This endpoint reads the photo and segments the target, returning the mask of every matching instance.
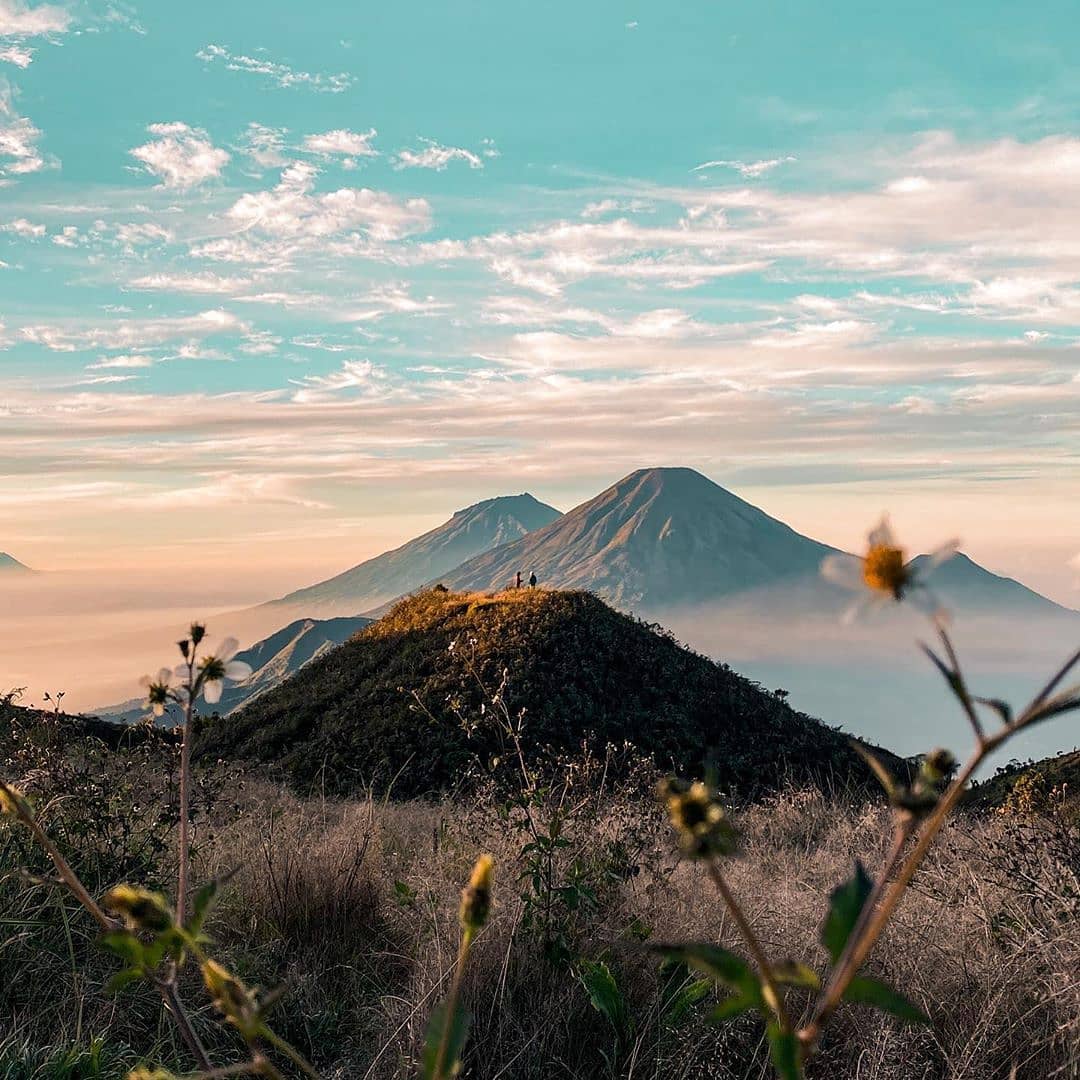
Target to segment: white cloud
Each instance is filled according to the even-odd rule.
[[[55,245],[60,247],[71,248],[77,247],[80,242],[80,235],[77,226],[64,226],[59,233],[54,234],[51,238],[51,242]]]
[[[341,188],[335,191],[316,193],[314,189],[319,172],[314,165],[298,161],[283,171],[279,182],[272,190],[245,194],[227,211],[226,218],[240,228],[279,238],[316,239],[359,230],[376,240],[390,240],[427,228],[431,218],[429,205],[422,197],[400,200],[392,195],[367,188]]]
[[[370,145],[378,133],[374,127],[365,132],[359,133],[344,129],[337,129],[318,134],[307,135],[303,143],[303,150],[324,157],[340,156],[344,158],[347,165],[355,166],[357,158],[376,157],[379,153]]]
[[[796,157],[790,156],[785,157],[749,162],[744,162],[740,160],[714,160],[703,163],[694,167],[691,171],[697,172],[709,170],[715,168],[728,168],[739,172],[742,177],[755,180],[783,164],[796,161]]]
[[[128,287],[142,291],[155,291],[194,294],[212,294],[229,295],[251,286],[252,278],[232,278],[207,272],[193,273],[172,273],[160,272],[139,277],[128,282]]]
[[[464,148],[444,146],[430,139],[421,139],[422,148],[418,150],[403,149],[396,154],[393,160],[394,169],[421,168],[442,171],[455,160],[465,161],[473,170],[483,168],[483,162],[478,155]]]
[[[181,122],[149,124],[148,132],[159,137],[131,150],[130,154],[142,163],[147,171],[160,179],[163,188],[187,189],[218,177],[230,158],[228,152],[213,145],[205,132]]]
[[[94,363],[87,365],[87,370],[112,369],[139,369],[151,367],[154,363],[153,358],[142,354],[129,354],[108,357],[104,356]]]
[[[236,148],[251,164],[259,172],[266,169],[284,167],[289,161],[283,153],[287,129],[270,127],[256,122],[249,122],[241,141]]]
[[[56,5],[44,4],[31,8],[22,0],[0,0],[0,36],[21,38],[66,32],[71,23],[71,16],[65,8]]]
[[[229,311],[211,309],[195,315],[112,320],[100,325],[69,325],[35,324],[20,327],[17,331],[19,340],[60,352],[73,352],[88,349],[121,350],[137,350],[174,340],[201,339],[225,333],[245,333],[249,327]]]
[[[354,81],[349,73],[324,74],[308,72],[294,69],[285,64],[273,61],[264,56],[251,56],[232,53],[221,45],[209,44],[197,52],[196,56],[207,64],[222,63],[228,70],[256,75],[267,79],[281,88],[306,88],[316,92],[339,93],[347,89]]]
[[[0,177],[7,175],[21,175],[36,172],[45,167],[46,162],[37,146],[43,133],[26,117],[20,116],[14,106],[14,90],[4,79],[0,78]]]
[[[45,225],[31,222],[24,218],[17,218],[0,227],[0,231],[11,233],[17,236],[30,239],[38,239],[44,236],[46,232]]]
[[[33,59],[34,49],[16,45],[8,45],[0,47],[0,62],[10,63],[20,68],[25,69],[29,67]]]

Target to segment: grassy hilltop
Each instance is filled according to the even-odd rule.
[[[316,783],[342,793],[371,782],[405,796],[455,789],[477,759],[488,760],[506,751],[493,727],[483,721],[482,704],[506,676],[506,701],[512,715],[525,710],[525,743],[531,751],[575,752],[587,741],[594,749],[629,742],[663,769],[694,772],[711,767],[724,788],[751,796],[787,781],[842,787],[868,774],[846,736],[787,706],[783,697],[682,646],[659,629],[619,613],[588,592],[518,589],[492,595],[451,592],[435,587],[401,601],[384,617],[225,721],[207,723],[200,739],[204,754],[276,764],[301,789]]]

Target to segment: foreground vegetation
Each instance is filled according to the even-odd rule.
[[[823,569],[866,593],[863,603],[925,600],[939,643],[924,649],[970,724],[974,747],[963,765],[941,748],[905,764],[855,742],[846,751],[864,762],[843,789],[829,791],[822,769],[793,767],[799,735],[814,755],[813,722],[759,706],[767,696],[725,672],[719,681],[677,656],[691,701],[695,675],[719,714],[705,734],[643,702],[627,716],[634,730],[654,710],[640,743],[599,746],[592,712],[574,754],[542,709],[540,726],[511,702],[509,664],[493,681],[478,642],[507,636],[492,613],[535,614],[536,599],[426,595],[420,601],[442,620],[465,614],[477,629],[465,637],[458,627],[444,651],[462,662],[449,710],[474,754],[465,803],[377,803],[372,771],[366,800],[301,802],[262,778],[193,766],[197,703],[220,701],[224,682],[251,674],[231,638],[209,651],[201,624],[179,643],[182,664],[144,679],[152,712],[180,709],[179,744],[147,727],[106,745],[62,715],[26,714],[8,702],[7,757],[0,782],[0,814],[20,828],[5,835],[4,863],[30,869],[22,888],[0,887],[15,933],[4,945],[18,965],[2,990],[16,1028],[2,1048],[15,1068],[53,1075],[108,1075],[132,1045],[153,1045],[158,1061],[191,1060],[201,1080],[247,1075],[455,1076],[650,1075],[904,1076],[1071,1075],[1078,1073],[1078,829],[1067,800],[1016,780],[1001,813],[955,818],[982,761],[1021,730],[1080,708],[1080,689],[1065,682],[1080,658],[1075,652],[1023,708],[980,696],[969,687],[944,619],[923,581],[925,566],[949,557],[951,543],[923,564],[908,560],[884,522],[871,532],[865,557],[831,556]],[[612,645],[578,612],[618,685],[647,695],[639,652]],[[121,959],[103,989],[134,997],[121,1017],[99,1003],[94,943]],[[448,748],[447,723],[413,690],[419,728],[429,721],[428,754]],[[51,948],[71,964],[66,994],[38,976],[51,931]],[[708,780],[659,779],[656,770],[684,753]],[[491,921],[495,861],[510,873],[511,902]],[[454,932],[446,923],[448,875],[467,880]],[[404,604],[388,620],[388,633],[414,666],[422,653],[398,625]],[[880,780],[888,806],[866,802],[865,769]],[[76,1044],[42,1051],[42,1022]],[[659,789],[678,843],[672,847],[650,792]],[[128,1080],[172,1080],[169,1069],[138,1066]],[[184,1004],[198,979],[211,1005],[194,1013]],[[816,786],[777,792],[777,781],[802,774]],[[551,634],[535,643],[540,669],[552,662]],[[828,763],[837,737],[815,727]],[[337,699],[350,700],[356,685],[334,680]],[[111,1042],[78,1043],[105,1025]],[[536,676],[536,658],[520,667],[525,683]],[[598,657],[576,641],[583,668]],[[289,739],[317,734],[306,719]],[[351,713],[370,737],[372,719]],[[751,689],[740,710],[731,693]],[[266,972],[278,988],[258,989]]]
[[[203,792],[223,796],[207,816],[200,804],[196,877],[236,870],[209,926],[223,960],[250,985],[289,987],[278,1027],[328,1077],[414,1076],[431,1007],[444,993],[457,946],[456,898],[477,849],[495,855],[501,888],[489,924],[479,936],[462,991],[474,1018],[465,1071],[472,1077],[768,1077],[768,1051],[752,1018],[717,1029],[701,1022],[722,995],[677,967],[663,972],[648,950],[659,938],[712,941],[738,949],[738,933],[674,845],[643,774],[616,790],[595,791],[596,766],[581,762],[580,783],[561,790],[573,804],[551,884],[559,942],[547,941],[519,836],[491,802],[467,809],[447,803],[302,800],[276,787],[234,776],[204,777]],[[930,1027],[906,1026],[871,1009],[851,1006],[840,1013],[810,1074],[818,1077],[917,1078],[1047,1077],[1080,1075],[1080,879],[1080,829],[1054,813],[994,814],[958,818],[920,874],[871,966],[932,1016]],[[46,881],[27,883],[14,866],[36,856],[16,832],[3,840],[0,1075],[7,1077],[118,1077],[145,1059],[182,1071],[193,1064],[150,988],[131,987],[119,998],[103,990],[117,965],[97,948],[95,929],[71,900]],[[745,847],[728,872],[762,939],[779,955],[801,955],[836,882],[849,874],[853,855],[875,866],[884,855],[888,808],[809,790],[791,790],[735,814]],[[132,876],[164,883],[173,872],[166,801],[149,793],[108,832],[86,803],[47,798],[49,823],[96,893]],[[193,1009],[193,1022],[220,1062],[241,1061],[243,1046],[218,1030],[211,1005]],[[609,971],[617,995],[606,1005],[595,972]],[[123,772],[115,758],[102,780],[112,785]],[[808,958],[821,969],[825,952]]]

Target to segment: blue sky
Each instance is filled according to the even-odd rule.
[[[344,3],[31,4],[0,0],[0,548],[45,567],[124,562],[166,567],[194,545],[221,570],[266,566],[266,588],[298,584],[351,563],[481,497],[525,488],[566,507],[641,464],[691,464],[811,534],[848,547],[885,505],[919,546],[958,532],[976,555],[1068,602],[1079,603],[1080,291],[1080,79],[1074,69],[1080,22],[1073,5],[940,4]]]

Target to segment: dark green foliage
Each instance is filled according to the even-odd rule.
[[[821,942],[826,948],[834,965],[840,956],[872,890],[872,883],[860,862],[856,861],[854,875],[830,893],[830,907],[821,931]]]
[[[845,1000],[874,1006],[902,1020],[912,1023],[930,1024],[929,1017],[900,993],[879,980],[864,976],[855,976],[844,993]]]
[[[477,723],[487,696],[508,670],[507,703],[513,714],[525,709],[524,742],[531,752],[576,750],[584,741],[596,748],[629,742],[655,759],[658,768],[695,776],[710,768],[719,786],[749,797],[791,781],[840,788],[864,783],[869,772],[843,735],[802,714],[726,667],[685,649],[659,629],[618,613],[590,593],[522,590],[490,597],[430,590],[400,602],[384,618],[228,719],[209,721],[200,732],[200,753],[277,764],[297,787],[346,792],[368,785],[403,796],[466,788],[475,760],[500,758],[508,748],[495,730]]]

